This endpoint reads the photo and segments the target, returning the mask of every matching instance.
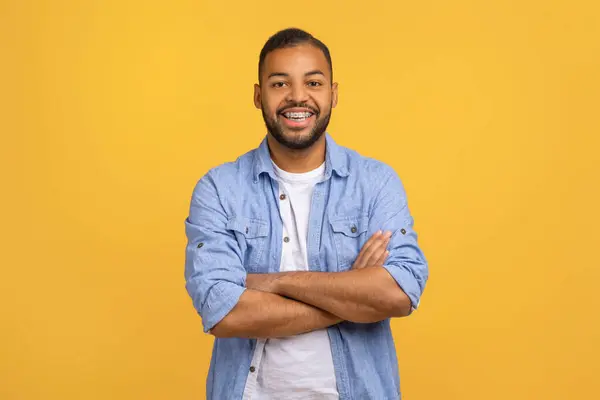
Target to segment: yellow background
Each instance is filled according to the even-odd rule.
[[[213,338],[201,332],[201,325],[183,286],[184,224],[194,183],[209,169],[258,145],[265,132],[261,114],[252,106],[252,86],[256,81],[258,52],[269,35],[282,28],[298,25],[320,37],[332,50],[336,80],[340,82],[340,102],[329,129],[338,142],[393,165],[404,181],[422,246],[430,262],[431,277],[418,312],[409,318],[392,322],[401,368],[402,390],[406,399],[600,399],[599,197],[600,13],[595,1],[316,1],[288,2],[274,1],[222,3],[215,1],[5,1],[0,1],[0,203],[1,248],[0,307],[0,399],[202,399]]]

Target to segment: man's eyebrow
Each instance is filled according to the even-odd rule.
[[[273,77],[279,76],[284,77],[289,77],[289,74],[281,72],[276,72],[269,74],[268,79],[272,78]]]
[[[274,72],[268,75],[268,79],[272,78],[273,77],[289,77],[289,74],[282,72]],[[306,76],[315,75],[319,74],[325,76],[325,74],[320,70],[313,70],[308,72],[307,72],[304,74],[306,78]]]
[[[320,70],[314,70],[310,71],[306,73],[305,72],[305,76],[307,76],[319,74],[325,76],[325,74]]]

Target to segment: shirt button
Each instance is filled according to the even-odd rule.
[[[356,226],[352,226],[351,228],[351,232],[354,233],[358,232],[357,231],[357,227]]]
[[[285,236],[287,237],[283,237],[285,238],[283,239],[285,243],[288,243],[290,239],[288,238],[290,237]]]
[[[285,200],[286,199],[286,195],[285,194],[281,194],[280,196],[280,200]]]
[[[204,244],[202,242],[198,244],[197,247],[198,248],[202,248]]]
[[[254,366],[250,366],[249,370],[251,373],[255,372],[256,368]]]
[[[405,229],[401,229],[401,233],[404,234],[406,234],[406,230]]]

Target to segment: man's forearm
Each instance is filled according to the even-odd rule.
[[[343,321],[339,318],[328,312],[292,299],[288,299],[276,294],[247,289],[241,296],[238,302],[231,312],[212,329],[211,333],[217,337],[269,338],[290,336],[328,327]]]
[[[335,273],[315,272],[294,272],[274,274],[267,274],[261,277],[256,275],[248,281],[257,282],[264,278],[265,284],[257,284],[258,289],[265,290],[309,304],[338,316],[343,319],[354,322],[375,322],[391,317],[408,315],[411,306],[408,298],[399,287],[392,276],[382,267],[377,266]]]

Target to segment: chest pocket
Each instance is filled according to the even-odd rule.
[[[330,223],[333,233],[333,237],[337,255],[338,271],[349,270],[356,259],[362,247],[367,240],[368,219],[368,215],[351,216],[337,217],[330,218]]]
[[[239,244],[244,262],[244,266],[248,272],[255,272],[260,269],[261,263],[266,269],[266,263],[261,262],[263,254],[267,246],[268,240],[269,226],[266,221],[259,219],[240,216],[236,216],[229,219],[227,223],[227,229],[233,231]]]

